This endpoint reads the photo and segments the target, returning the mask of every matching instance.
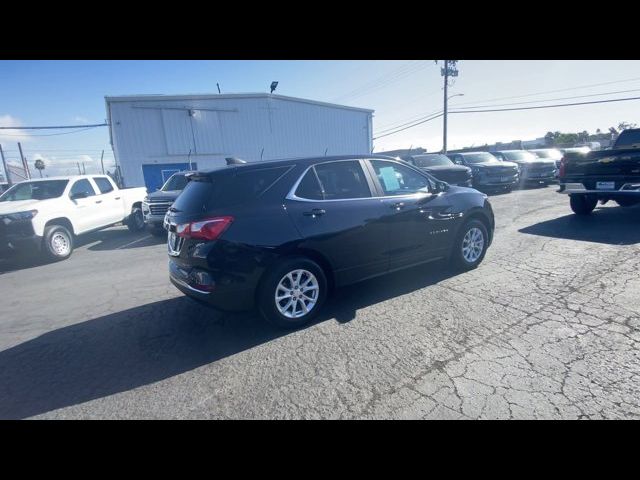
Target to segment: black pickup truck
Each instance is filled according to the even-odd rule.
[[[618,137],[611,150],[592,151],[585,154],[570,152],[565,153],[561,161],[559,176],[560,188],[557,192],[569,195],[571,207],[575,214],[584,215],[591,213],[599,201],[603,204],[610,200],[617,202],[621,206],[626,207],[640,203],[640,129],[629,129],[623,131]]]

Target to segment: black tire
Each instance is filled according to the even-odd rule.
[[[597,205],[597,198],[585,195],[570,195],[570,205],[573,212],[578,215],[587,215],[591,213]]]
[[[257,299],[258,308],[262,316],[271,323],[279,327],[291,329],[298,328],[309,323],[317,316],[323,305],[327,295],[327,280],[322,268],[315,262],[305,257],[290,257],[281,261],[267,273],[259,288]],[[285,281],[285,276],[297,270],[303,270],[312,274],[318,286],[318,292],[314,304],[307,314],[293,318],[283,315],[276,305],[276,292],[281,281]],[[296,299],[296,304],[292,309],[292,313],[303,310],[299,303],[306,300]],[[285,298],[281,304],[281,308],[286,307],[288,303]],[[302,279],[297,277],[298,281],[305,281],[308,277],[302,274]],[[290,282],[286,282],[288,287]]]
[[[42,251],[45,257],[51,261],[58,261],[66,259],[71,256],[73,249],[73,236],[69,230],[65,227],[60,225],[51,225],[46,227],[44,231]]]
[[[145,226],[144,219],[142,211],[140,207],[133,207],[130,215],[127,220],[126,224],[130,232],[139,232],[144,230]]]
[[[487,229],[484,223],[475,219],[471,219],[464,224],[460,229],[452,250],[450,260],[454,269],[466,271],[476,268],[482,261],[486,253],[489,241],[489,237]],[[473,229],[477,229],[482,234],[482,249],[479,255],[471,260],[465,257],[463,249],[466,245],[465,238]],[[475,234],[471,233],[472,237]]]
[[[162,228],[156,227],[149,227],[149,231],[153,236],[158,237],[166,237],[167,235],[167,231]]]
[[[615,200],[618,205],[622,207],[630,207],[636,205],[640,202],[640,200],[635,198],[617,198],[619,199]]]

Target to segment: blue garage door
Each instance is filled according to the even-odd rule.
[[[188,170],[190,169],[188,163],[172,163],[170,164],[148,164],[142,165],[143,175],[146,187],[150,193],[160,188],[170,176],[177,172]],[[191,165],[191,169],[196,170],[198,165],[192,161]]]

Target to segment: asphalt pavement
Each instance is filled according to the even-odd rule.
[[[556,185],[491,196],[497,223],[495,239],[479,269],[457,275],[441,263],[399,272],[336,291],[317,323],[292,333],[269,326],[254,314],[219,314],[185,298],[168,282],[166,247],[162,239],[116,227],[86,236],[68,261],[43,265],[36,262],[0,263],[0,418],[485,418],[640,418],[640,207],[624,209],[611,203],[597,208],[591,217],[574,217],[565,196],[555,193]]]

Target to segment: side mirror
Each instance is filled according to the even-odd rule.
[[[78,192],[73,194],[69,197],[73,200],[85,198],[89,197],[87,196],[89,195],[85,192]]]

